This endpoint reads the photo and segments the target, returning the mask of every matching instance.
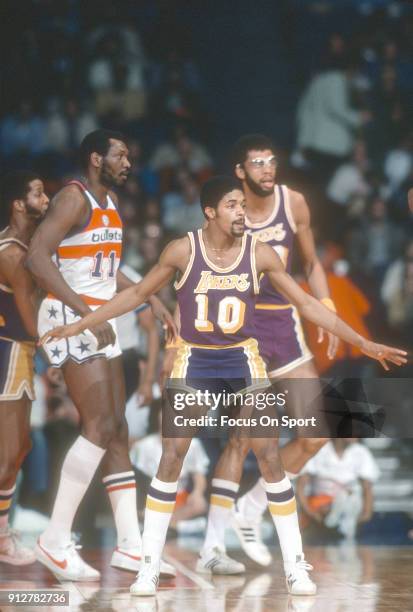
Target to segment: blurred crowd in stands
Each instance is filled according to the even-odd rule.
[[[11,48],[9,60],[2,70],[2,84],[7,85],[4,110],[0,120],[0,155],[3,169],[34,166],[44,174],[51,196],[67,178],[77,173],[76,149],[85,134],[99,126],[123,130],[129,139],[132,173],[121,197],[122,214],[126,224],[125,261],[143,273],[155,262],[166,240],[200,225],[203,218],[198,204],[200,183],[216,170],[221,170],[226,151],[214,156],[214,132],[208,129],[208,108],[203,108],[204,82],[191,48],[190,34],[185,32],[172,8],[182,8],[180,2],[171,2],[168,8],[157,2],[124,3],[122,11],[114,11],[109,2],[98,5],[70,0],[55,5],[47,0],[28,3],[32,10],[19,19],[20,37]],[[403,340],[413,344],[413,211],[408,209],[406,194],[413,177],[413,13],[405,10],[405,3],[354,3],[351,9],[362,25],[349,34],[341,32],[334,16],[334,3],[305,2],[305,9],[292,0],[280,4],[294,27],[298,15],[323,33],[312,53],[302,45],[308,42],[297,34],[290,39],[292,71],[300,61],[302,92],[290,114],[296,126],[296,140],[278,152],[282,160],[280,179],[304,191],[313,212],[313,223],[319,243],[329,255],[332,274],[350,277],[364,292],[382,333],[386,335],[384,321]],[[271,135],[277,143],[276,115]],[[174,297],[166,291],[164,297],[172,303]],[[246,117],[244,132],[250,131]]]
[[[76,150],[84,135],[99,126],[121,130],[128,136],[132,173],[120,196],[121,213],[125,223],[124,262],[143,274],[155,263],[165,242],[203,224],[199,200],[200,184],[216,171],[231,171],[223,162],[232,143],[217,155],[216,142],[224,139],[212,129],[214,122],[203,93],[214,84],[204,82],[188,28],[178,22],[186,3],[178,1],[106,2],[34,0],[27,3],[27,11],[8,22],[12,43],[0,72],[4,106],[0,118],[0,159],[2,170],[33,167],[43,173],[50,196],[70,177],[77,174]],[[279,180],[304,193],[312,211],[313,227],[339,314],[361,332],[406,348],[413,347],[413,209],[408,208],[407,191],[413,184],[413,12],[406,2],[346,2],[346,8],[361,25],[350,32],[335,14],[336,3],[284,0],[278,2],[291,35],[284,41],[290,68],[297,77],[302,92],[291,107],[290,120],[295,126],[295,140],[277,150],[281,162]],[[34,435],[40,435],[33,460],[37,478],[28,481],[39,489],[29,495],[50,491],[50,482],[40,477],[53,462],[46,453],[61,455],[63,444],[70,444],[70,431],[58,425],[60,418],[77,427],[77,414],[66,394],[59,373],[40,369],[37,409],[34,413]],[[340,370],[350,376],[360,373],[361,353],[342,345],[336,361],[348,367]],[[321,373],[332,370],[311,329],[308,336]],[[273,128],[264,130],[277,142],[277,110],[275,105]],[[171,289],[165,289],[161,296],[172,307],[175,300]],[[256,116],[251,128],[247,115],[241,134],[256,131]],[[40,510],[48,506],[41,494]],[[318,27],[321,34],[313,46],[314,37]],[[50,444],[41,442],[45,432]],[[305,28],[307,38],[298,35]]]

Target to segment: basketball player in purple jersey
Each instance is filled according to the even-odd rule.
[[[240,138],[234,146],[231,157],[235,174],[241,180],[246,200],[246,230],[273,248],[278,254],[286,270],[290,274],[294,244],[298,244],[304,271],[313,296],[334,312],[335,308],[330,296],[326,275],[317,255],[310,223],[310,211],[303,195],[283,185],[276,184],[277,159],[274,145],[270,139],[261,134],[251,134]],[[312,355],[307,346],[297,309],[269,283],[268,277],[264,277],[260,284],[260,292],[256,304],[255,323],[260,352],[266,363],[268,376],[275,383],[283,378],[283,388],[287,386],[289,393],[288,409],[291,415],[298,418],[306,415],[305,410],[313,399],[323,395]],[[260,523],[266,508],[266,496],[261,478],[253,488],[237,501],[233,524],[246,554],[261,566],[268,566],[272,557],[260,536]],[[327,442],[329,438],[298,437],[285,445],[280,451],[283,465],[290,478],[294,478],[309,459]],[[327,354],[332,359],[337,349],[338,338],[328,332]],[[323,329],[319,326],[319,342],[323,341]],[[297,379],[314,379],[301,385]],[[227,463],[229,458],[224,454],[223,461]]]
[[[44,191],[43,182],[36,173],[21,171],[9,175],[2,180],[1,206],[8,209],[8,226],[0,231],[0,561],[14,565],[25,565],[35,562],[34,552],[23,546],[15,531],[9,528],[9,513],[16,485],[16,478],[24,459],[31,447],[30,434],[30,417],[31,403],[34,398],[33,379],[34,375],[33,362],[37,332],[37,305],[35,295],[36,289],[30,275],[23,265],[29,242],[37,226],[46,212],[49,200]]]
[[[43,343],[80,334],[83,330],[135,308],[168,283],[177,273],[181,276],[175,285],[181,313],[181,342],[178,349],[171,381],[178,379],[191,388],[205,389],[202,379],[213,379],[224,387],[227,381],[232,381],[232,391],[250,391],[268,386],[264,363],[257,349],[257,341],[252,337],[256,296],[259,290],[258,277],[266,273],[274,287],[294,303],[304,317],[352,344],[358,345],[367,356],[379,360],[387,370],[387,360],[398,365],[406,363],[405,352],[369,341],[359,335],[317,300],[302,290],[287,273],[278,256],[270,247],[245,233],[245,199],[236,179],[228,177],[215,177],[204,184],[199,199],[208,223],[207,227],[170,243],[161,254],[159,261],[139,284],[120,293],[107,303],[74,323],[52,329],[42,337]],[[293,490],[279,459],[277,437],[267,438],[236,438],[232,443],[244,457],[250,448],[256,455],[267,493],[269,507],[280,541],[289,592],[293,594],[315,594],[316,587],[307,574],[310,567],[304,559]],[[131,587],[131,593],[140,596],[155,595],[158,583],[160,559],[175,501],[179,475],[191,438],[164,438],[162,455],[156,477],[152,481],[147,498],[143,539],[143,562],[137,580]],[[220,542],[232,509],[242,471],[242,462],[235,462],[225,479],[214,478],[212,496],[216,510],[214,518]],[[234,561],[227,557],[224,550],[217,548],[212,559],[199,559],[198,569],[209,573],[219,565],[223,573],[234,573]],[[205,413],[205,406],[199,406],[199,414]]]

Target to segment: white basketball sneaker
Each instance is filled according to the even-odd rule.
[[[130,593],[133,595],[142,597],[149,596],[155,596],[159,582],[159,576],[160,560],[154,561],[149,556],[145,556],[141,563],[140,571],[135,582],[130,586]]]
[[[82,559],[77,551],[82,547],[71,542],[67,545],[55,548],[47,548],[41,543],[39,537],[35,549],[35,553],[37,560],[48,568],[59,579],[71,581],[96,581],[100,579],[100,573],[95,569],[89,565]]]
[[[124,549],[117,547],[112,554],[110,565],[115,568],[132,572],[137,573],[140,571],[141,563],[141,551],[138,549]],[[175,567],[161,559],[160,564],[160,577],[165,578],[175,578],[177,573]]]
[[[296,562],[286,565],[286,581],[288,592],[292,595],[315,595],[317,591],[317,586],[310,578],[308,574],[309,571],[313,570],[313,566],[306,562],[303,554],[298,556]]]
[[[0,561],[17,566],[27,565],[35,562],[36,558],[34,551],[23,545],[20,539],[20,534],[11,528],[8,527],[0,531]]]
[[[245,573],[246,569],[243,564],[229,557],[224,550],[217,546],[216,546],[210,551],[202,552],[197,562],[196,569],[197,572],[215,575],[235,575]]]
[[[249,521],[246,519],[235,509],[235,510],[232,516],[232,526],[240,541],[242,548],[247,556],[260,566],[267,567],[271,564],[272,558],[268,548],[262,541],[260,529],[261,521],[259,520],[255,522]]]

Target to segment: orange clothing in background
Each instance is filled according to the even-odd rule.
[[[347,277],[343,276],[338,276],[332,273],[327,273],[327,279],[330,290],[331,297],[336,307],[338,315],[356,331],[370,340],[370,334],[364,322],[364,317],[371,311],[371,306],[368,300],[361,290]],[[320,344],[316,343],[318,334],[316,326],[308,321],[304,321],[308,345],[314,356],[317,369],[321,374],[338,361],[349,358],[354,359],[360,358],[362,354],[359,348],[348,344],[340,340],[337,354],[333,360],[328,359],[326,351],[327,343],[327,338],[325,334],[324,341]],[[301,283],[302,288],[309,292],[309,287],[307,283]]]

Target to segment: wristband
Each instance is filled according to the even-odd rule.
[[[320,300],[322,304],[328,308],[330,310],[336,313],[337,311],[334,303],[332,299],[328,297],[325,297]]]

